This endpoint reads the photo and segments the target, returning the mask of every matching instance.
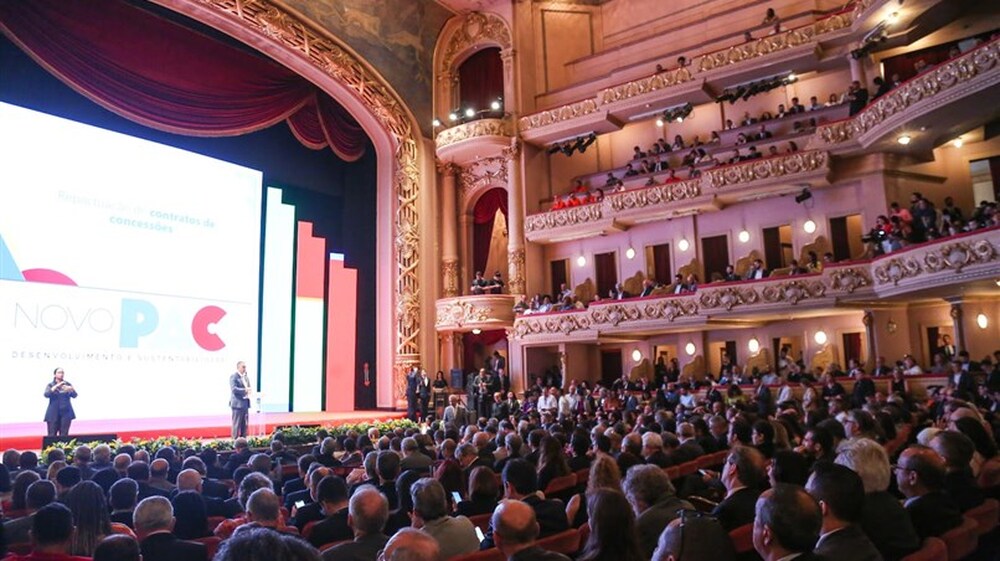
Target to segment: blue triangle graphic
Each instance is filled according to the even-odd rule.
[[[24,281],[24,278],[4,240],[2,234],[0,234],[0,280],[7,280]]]

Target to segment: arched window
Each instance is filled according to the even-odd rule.
[[[459,74],[460,110],[465,110],[471,108],[477,112],[490,109],[491,103],[502,97],[504,92],[503,69],[499,48],[485,48],[472,55],[459,66]]]
[[[476,271],[481,271],[489,278],[496,270],[500,270],[503,275],[506,271],[506,223],[508,200],[506,189],[497,187],[485,192],[476,202],[473,212],[473,265]],[[497,224],[498,217],[502,220],[503,224]]]

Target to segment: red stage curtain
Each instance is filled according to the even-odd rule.
[[[504,87],[503,76],[503,65],[501,60],[499,48],[486,48],[472,55],[460,65],[459,70],[460,110],[472,108],[478,111],[489,110],[492,102],[503,96]]]
[[[507,193],[504,188],[494,188],[484,193],[479,199],[474,207],[473,216],[473,263],[475,271],[482,271],[488,260],[495,215],[498,208],[506,218],[508,214],[508,202]],[[484,272],[489,277],[490,273]]]
[[[463,371],[468,372],[475,370],[485,365],[476,363],[476,349],[480,350],[498,343],[506,338],[506,330],[501,329],[485,331],[475,334],[468,332],[463,334]]]
[[[286,119],[297,138],[312,149],[329,146],[342,159],[353,162],[363,155],[367,135],[345,109],[301,76],[277,64],[117,0],[0,0],[0,29],[44,68],[81,94],[119,115],[159,130],[193,136],[232,136],[257,131]]]

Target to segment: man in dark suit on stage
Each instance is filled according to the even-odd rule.
[[[420,376],[420,367],[415,365],[406,375],[406,389],[407,411],[407,418],[412,421],[416,421],[416,411],[418,395],[418,388]]]
[[[764,492],[756,502],[756,514],[753,518],[753,547],[764,561],[774,561],[793,557],[798,561],[813,561],[821,558],[812,553],[813,547],[820,534],[822,522],[820,506],[800,487],[789,484],[779,484],[774,488]]]
[[[234,439],[247,436],[247,432],[250,404],[250,398],[251,386],[244,361],[237,362],[237,371],[230,376],[230,386],[231,392],[230,405],[232,412],[232,438]]]
[[[75,415],[70,399],[77,397],[77,393],[72,385],[64,379],[64,370],[57,367],[54,371],[54,378],[45,388],[44,396],[50,400],[43,420],[47,423],[47,436],[68,436],[70,425]]]
[[[864,485],[859,475],[847,467],[829,462],[816,463],[813,473],[806,484],[806,491],[821,504],[822,524],[821,534],[815,546],[815,553],[832,560],[855,561],[881,561],[882,557],[879,551],[865,534],[860,525],[865,501]]]
[[[171,504],[169,500],[163,497],[150,497],[140,502],[135,511],[134,516],[135,529],[140,541],[140,547],[144,561],[207,561],[208,557],[205,545],[199,543],[180,540],[172,532],[175,521]]]
[[[421,421],[426,422],[429,410],[429,406],[432,388],[431,387],[431,382],[427,374],[426,370],[421,370],[418,380],[418,387],[417,391],[420,407],[420,415]]]

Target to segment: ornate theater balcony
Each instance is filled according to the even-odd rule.
[[[714,101],[715,93],[730,86],[773,75],[778,72],[803,72],[815,69],[823,58],[825,48],[838,48],[864,34],[886,0],[859,0],[847,9],[811,23],[750,41],[693,57],[688,66],[667,70],[586,93],[586,97],[571,102],[555,101],[556,106],[519,118],[519,132],[525,141],[538,145],[543,145],[571,136],[589,132],[606,133],[621,129],[628,121],[649,113],[651,106],[665,107],[689,102],[695,105]],[[569,95],[582,95],[581,86],[567,89]]]
[[[436,318],[435,327],[438,332],[467,332],[476,329],[484,330],[509,329],[513,326],[515,316],[513,309],[515,302],[513,295],[503,294],[492,294],[490,295],[474,295],[440,299],[436,303]]]
[[[453,126],[438,133],[435,139],[437,156],[440,160],[454,163],[458,165],[466,165],[478,159],[500,156],[504,149],[509,149],[513,134],[511,119],[506,118],[485,118]]]
[[[832,312],[835,308],[857,306],[875,299],[921,296],[941,297],[952,286],[962,283],[964,292],[971,290],[995,291],[1000,272],[1000,228],[995,227],[913,246],[872,260],[830,265],[818,274],[770,277],[764,280],[706,284],[689,293],[595,302],[588,309],[519,316],[514,322],[513,335],[524,344],[545,344],[570,340],[581,342],[597,341],[603,335],[643,336],[707,327],[743,327],[755,325],[796,312]]]
[[[969,130],[995,119],[997,115],[996,108],[1000,103],[1000,63],[1000,40],[993,40],[912,78],[870,104],[853,117],[820,125],[810,142],[808,147],[827,150],[835,154],[864,150],[889,151],[903,149],[898,140],[901,133],[911,137],[906,146],[907,151],[929,151],[943,140],[938,135],[920,134],[923,130],[935,130],[934,124],[947,121],[949,131]]]
[[[829,185],[830,157],[825,151],[807,151],[709,168],[700,178],[623,191],[606,195],[602,201],[529,215],[525,222],[525,232],[527,240],[538,243],[550,243],[599,235],[624,230],[631,225],[700,212],[719,210],[724,205],[748,199],[757,199],[800,191],[804,186],[819,187]]]

